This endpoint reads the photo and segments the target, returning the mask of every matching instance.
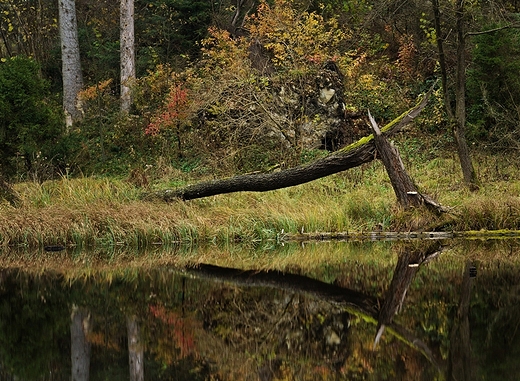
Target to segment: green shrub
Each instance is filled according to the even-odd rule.
[[[474,36],[475,48],[473,52],[473,67],[468,72],[468,120],[470,124],[470,132],[474,138],[495,142],[501,140],[504,147],[511,143],[516,144],[516,140],[520,135],[517,128],[520,109],[520,58],[520,32],[516,29],[502,29],[494,32]],[[487,29],[495,29],[498,25],[490,25]]]

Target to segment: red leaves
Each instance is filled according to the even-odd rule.
[[[159,133],[161,129],[176,125],[187,117],[188,111],[188,92],[179,85],[171,88],[170,92],[166,101],[167,102],[163,111],[159,115],[154,117],[145,130],[145,134],[155,136]]]

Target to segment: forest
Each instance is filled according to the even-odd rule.
[[[328,157],[358,143],[371,134],[368,113],[383,127],[414,107],[430,88],[428,104],[414,121],[390,137],[398,140],[407,164],[433,165],[440,160],[453,160],[459,168],[451,181],[475,192],[491,179],[512,180],[519,145],[520,55],[519,6],[516,1],[365,1],[361,0],[185,1],[62,1],[8,1],[0,1],[0,57],[0,168],[2,197],[12,205],[20,204],[20,184],[34,183],[44,187],[52,180],[99,178],[121,180],[145,191],[175,188],[199,181],[237,175],[283,171]],[[487,224],[486,228],[517,228],[517,218],[504,224]]]
[[[404,379],[516,379],[518,373],[519,333],[518,238],[520,234],[520,2],[515,0],[149,0],[0,0],[0,379],[90,379],[128,379],[128,374],[156,379]]]
[[[465,67],[466,138],[478,148],[505,152],[518,150],[519,57],[518,6],[516,1],[469,2],[465,1],[328,1],[135,1],[135,78],[131,82],[132,104],[128,113],[121,113],[119,6],[118,2],[76,0],[77,30],[83,83],[75,101],[80,110],[72,128],[67,128],[61,107],[63,92],[58,5],[53,1],[8,1],[1,1],[1,67],[2,175],[19,179],[37,178],[44,180],[63,172],[120,174],[164,161],[183,170],[203,169],[228,173],[262,170],[282,162],[288,166],[338,148],[365,135],[367,108],[381,121],[388,121],[414,103],[417,96],[439,77],[445,81],[414,130],[429,139],[450,138],[453,111],[457,101],[458,27],[463,29]],[[463,11],[463,21],[457,20],[458,11]]]

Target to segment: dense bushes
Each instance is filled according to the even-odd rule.
[[[40,77],[38,64],[33,60],[22,57],[15,57],[0,63],[0,172],[7,176],[12,176],[18,173],[29,173],[34,174],[50,163],[62,163],[64,158],[64,151],[60,141],[63,133],[63,116],[57,103],[51,98],[45,81]]]

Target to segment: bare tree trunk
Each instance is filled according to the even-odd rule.
[[[131,84],[132,80],[134,80],[136,75],[135,70],[135,50],[134,19],[134,0],[121,0],[120,5],[120,60],[121,82],[121,111],[126,113],[130,111],[131,103],[132,105]]]
[[[83,85],[83,80],[81,68],[79,45],[75,4],[75,0],[59,0],[59,17],[62,60],[63,92],[63,106],[65,114],[67,127],[71,127],[73,123],[81,118],[81,114],[78,95]]]
[[[135,315],[127,316],[128,349],[129,355],[130,381],[144,381],[144,352],[142,343],[141,339],[141,335],[140,326],[137,318]]]
[[[465,100],[466,84],[466,61],[465,57],[466,51],[464,24],[464,6],[465,0],[457,0],[456,11],[456,20],[457,38],[458,42],[457,47],[456,87],[455,91],[456,97],[456,114],[455,112],[456,123],[454,126],[454,137],[457,145],[458,153],[463,174],[464,180],[470,190],[477,190],[479,186],[476,174],[471,159],[470,154],[465,135],[466,125],[466,104]]]
[[[432,4],[434,16],[434,21],[437,38],[438,56],[441,75],[445,107],[456,144],[464,180],[468,187],[472,190],[478,189],[478,180],[472,162],[465,134],[466,116],[466,105],[465,101],[466,83],[466,61],[465,57],[466,51],[464,24],[464,0],[457,0],[455,9],[456,17],[457,49],[456,79],[455,88],[455,97],[456,109],[454,115],[448,89],[448,77],[444,49],[444,36],[442,32],[440,9],[438,0],[432,0]]]
[[[419,193],[415,184],[407,173],[402,162],[397,148],[390,144],[382,134],[376,122],[369,111],[369,118],[371,126],[374,132],[374,139],[378,154],[385,167],[398,201],[404,208],[421,205],[422,201],[419,197]]]
[[[89,376],[91,347],[87,337],[90,331],[90,312],[73,304],[72,308],[70,332],[71,330],[71,352],[72,374],[72,381],[89,381]]]

